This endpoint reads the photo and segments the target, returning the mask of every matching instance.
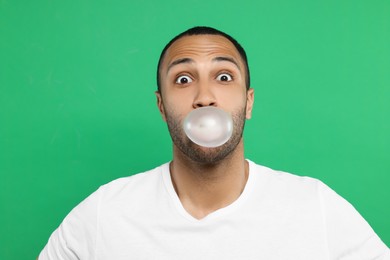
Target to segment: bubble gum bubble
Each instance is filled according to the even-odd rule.
[[[220,146],[227,142],[230,138],[232,134],[233,130],[233,122],[231,116],[227,113],[221,109],[209,106],[205,107],[198,108],[190,112],[185,119],[183,125],[184,130],[189,139],[200,146],[207,147],[211,148]]]

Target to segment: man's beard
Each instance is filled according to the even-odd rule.
[[[169,131],[173,142],[181,151],[183,153],[192,160],[199,163],[212,164],[217,162],[223,159],[229,155],[237,146],[241,140],[245,123],[245,107],[244,107],[237,111],[232,114],[233,124],[233,132],[231,138],[224,144],[218,147],[212,148],[208,148],[202,147],[192,142],[186,135],[183,129],[183,121],[179,119],[177,115],[172,111],[166,111],[166,117]]]

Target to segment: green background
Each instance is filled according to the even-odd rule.
[[[35,258],[46,243],[49,236],[71,209],[99,186],[121,176],[125,176],[149,169],[171,159],[171,142],[167,129],[158,112],[154,92],[156,88],[155,75],[158,56],[164,45],[176,34],[194,25],[209,25],[223,30],[237,38],[247,50],[256,97],[253,118],[245,125],[246,157],[258,163],[277,169],[321,179],[353,204],[371,225],[386,244],[390,246],[390,147],[390,1],[331,0],[323,1],[304,0],[258,1],[171,1],[54,1],[22,1],[0,0],[0,259],[30,259]]]

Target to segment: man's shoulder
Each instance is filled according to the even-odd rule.
[[[326,186],[322,181],[316,178],[307,176],[302,176],[284,171],[278,170],[273,169],[262,165],[260,165],[248,160],[250,164],[250,169],[254,174],[256,178],[262,179],[262,182],[266,183],[267,189],[270,188],[276,190],[290,191],[307,192],[317,192],[320,187]]]
[[[113,180],[110,182],[101,186],[99,190],[106,196],[114,196],[130,192],[134,194],[138,192],[142,192],[145,193],[145,191],[155,189],[155,187],[161,184],[162,179],[162,175],[165,169],[169,167],[169,163],[165,163],[152,169],[129,176],[123,177]]]
[[[268,176],[276,180],[286,181],[291,182],[315,183],[320,182],[318,179],[311,177],[307,176],[303,176],[292,173],[286,171],[278,170],[265,166],[256,163],[252,161],[248,160],[250,164],[250,169],[254,171],[252,172],[259,173],[260,173]]]
[[[103,186],[121,185],[129,183],[134,183],[145,180],[146,179],[150,179],[157,178],[162,172],[164,167],[168,167],[169,163],[165,163],[163,164],[158,166],[149,170],[148,170],[141,172],[136,173],[129,176],[121,177],[111,181]]]

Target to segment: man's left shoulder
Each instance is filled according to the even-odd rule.
[[[261,179],[263,183],[267,183],[268,188],[272,188],[274,190],[281,190],[287,192],[312,193],[317,193],[319,189],[323,188],[329,188],[320,180],[312,177],[306,176],[302,176],[284,171],[277,170],[261,165],[255,163],[249,160],[250,167],[250,171],[254,178]]]

